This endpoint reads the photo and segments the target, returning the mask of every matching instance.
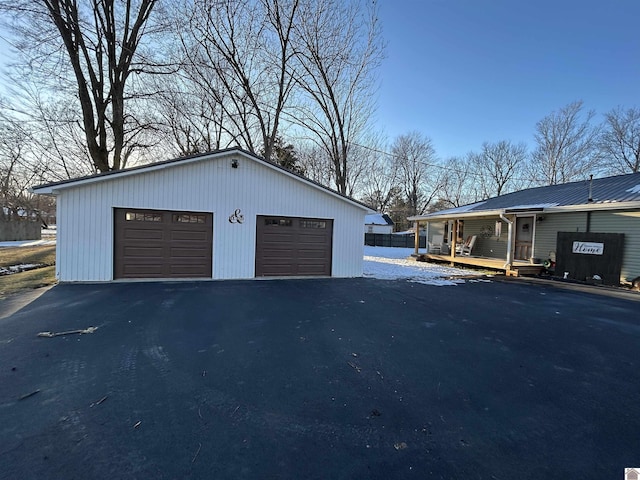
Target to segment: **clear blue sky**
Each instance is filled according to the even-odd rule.
[[[532,146],[535,123],[544,116],[575,100],[584,100],[585,109],[595,110],[600,121],[602,114],[617,106],[640,107],[640,0],[398,0],[379,0],[380,18],[387,43],[386,58],[380,72],[378,123],[391,140],[398,135],[416,129],[432,138],[438,155],[443,158],[479,149],[484,141],[512,140]]]
[[[640,107],[640,0],[378,0],[387,56],[381,69],[377,124],[391,140],[397,135],[417,129],[432,138],[438,154],[442,159],[480,149],[482,142],[503,140],[522,141],[532,147],[535,123],[547,114],[575,100],[584,100],[585,108],[594,110],[600,115],[617,106]],[[8,44],[0,37],[0,66],[7,61]]]

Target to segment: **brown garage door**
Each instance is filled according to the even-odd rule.
[[[331,276],[332,232],[333,221],[328,219],[315,219],[291,217],[257,216],[256,253],[256,276]]]
[[[189,278],[212,277],[212,213],[129,209],[115,209],[114,278]]]

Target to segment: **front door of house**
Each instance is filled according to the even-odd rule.
[[[532,248],[533,232],[535,224],[535,217],[530,217],[516,217],[516,228],[515,249],[514,256],[515,260],[524,260],[528,261],[532,255]]]

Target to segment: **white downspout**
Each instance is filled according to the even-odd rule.
[[[429,253],[429,240],[430,226],[430,222],[427,222],[426,225],[426,235],[425,242],[426,252]]]
[[[512,251],[513,243],[512,245],[513,231],[513,224],[514,222],[505,217],[503,213],[500,213],[500,219],[508,224],[508,229],[507,252],[507,258],[504,267],[511,267],[513,262],[513,255]]]

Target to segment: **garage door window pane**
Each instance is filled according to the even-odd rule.
[[[326,221],[306,220],[301,220],[300,223],[300,228],[321,229],[326,229]]]
[[[151,213],[129,212],[125,212],[125,221],[152,222],[162,222],[162,217],[160,213]]]
[[[268,226],[280,226],[291,227],[292,225],[292,220],[290,219],[267,218],[266,218],[265,221],[265,225]]]
[[[206,223],[206,215],[202,214],[173,214],[173,223],[195,223],[202,224]]]

